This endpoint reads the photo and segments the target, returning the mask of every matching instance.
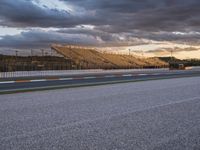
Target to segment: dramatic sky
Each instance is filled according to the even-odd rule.
[[[7,53],[12,50],[25,50],[45,48],[49,47],[53,43],[84,45],[88,45],[102,48],[106,50],[120,50],[125,52],[131,49],[133,53],[139,53],[144,50],[146,56],[165,56],[169,55],[172,49],[177,57],[184,58],[200,57],[200,0],[0,0],[0,53]]]

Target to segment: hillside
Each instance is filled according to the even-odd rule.
[[[65,59],[63,57],[49,56],[27,56],[29,57],[23,56],[14,56],[4,55],[0,55],[0,72],[20,71],[25,71],[44,70],[64,70],[73,69],[72,66],[74,65],[72,61],[71,63],[71,60]]]
[[[125,68],[123,69],[134,68],[154,68],[165,67],[169,64],[157,58],[141,58],[131,55],[110,54],[106,53],[102,53],[90,48],[84,48],[73,46],[54,45],[53,44],[52,49],[56,51],[60,54],[64,56],[66,58],[72,60],[75,64],[81,68],[94,69],[98,68],[105,69],[118,69]]]

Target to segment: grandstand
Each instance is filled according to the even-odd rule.
[[[168,65],[167,63],[157,58],[143,58],[131,55],[114,54],[104,53],[98,51],[93,48],[69,45],[55,45],[55,44],[51,46],[52,50],[54,50],[58,53],[60,54],[67,59],[69,59],[82,69],[124,69],[143,68],[156,68],[167,67]]]

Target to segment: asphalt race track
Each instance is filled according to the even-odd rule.
[[[3,150],[200,150],[200,77],[188,77],[186,78],[177,78],[161,80],[154,80],[142,82],[135,82],[84,87],[32,92],[11,94],[5,95],[0,95],[0,149]]]
[[[172,71],[166,70],[162,71],[158,70],[154,69],[156,70],[146,71],[140,71],[126,72],[108,73],[86,74],[59,76],[28,77],[8,78],[4,78],[0,79],[0,94],[4,94],[16,92],[30,91],[37,90],[45,90],[63,88],[67,88],[85,86],[94,85],[109,84],[114,83],[131,82],[147,80],[163,79],[168,78],[176,78],[183,77],[200,76],[200,69],[196,69],[179,71]]]

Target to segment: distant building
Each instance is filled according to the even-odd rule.
[[[169,69],[172,70],[185,70],[186,68],[185,64],[183,62],[179,62],[173,61],[171,62],[169,62]]]

